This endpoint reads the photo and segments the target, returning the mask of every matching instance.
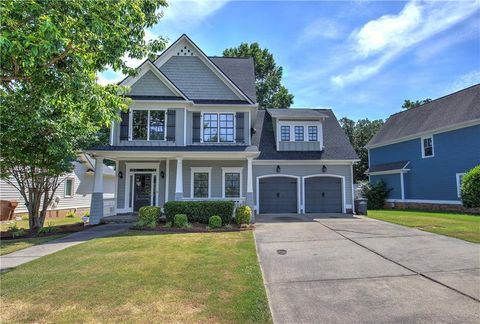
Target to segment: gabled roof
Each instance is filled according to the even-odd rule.
[[[230,78],[230,80],[236,84],[252,101],[256,102],[255,76],[254,69],[254,63],[253,58],[218,57],[214,57],[210,56],[210,60],[222,71]]]
[[[328,109],[312,109],[312,111],[328,116],[323,122],[323,131],[324,151],[276,151],[276,142],[274,134],[272,118],[267,110],[259,110],[257,116],[255,127],[256,131],[252,138],[252,145],[257,146],[260,152],[258,160],[357,160],[358,157],[348,139],[345,133],[340,126],[332,110]],[[289,110],[295,110],[294,107]],[[273,109],[268,111],[275,111]]]
[[[480,124],[480,83],[473,86],[445,96],[432,101],[421,106],[391,115],[377,133],[365,147],[369,148],[386,145],[411,139],[432,133],[439,132],[459,127],[465,127],[473,125]]]
[[[245,87],[246,86],[242,87],[238,85],[232,80],[231,75],[226,72],[216,64],[219,61],[215,62],[202,51],[186,34],[183,34],[157,57],[154,63],[156,66],[161,67],[168,59],[174,55],[176,46],[182,41],[186,42],[186,43],[192,47],[192,52],[196,52],[198,56],[205,64],[209,68],[224,82],[226,86],[230,88],[237,96],[238,94],[240,100],[245,99],[248,103],[253,104],[255,103],[255,100],[244,92]],[[227,67],[224,63],[223,68],[227,71],[235,72],[231,69],[235,68],[231,64]],[[237,83],[242,79],[240,76],[237,78]],[[190,55],[194,55],[191,52]],[[246,82],[243,79],[242,82]]]

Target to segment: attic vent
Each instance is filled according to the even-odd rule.
[[[177,51],[176,55],[179,56],[193,56],[194,54],[192,48],[191,50],[188,46],[184,46],[180,48]]]

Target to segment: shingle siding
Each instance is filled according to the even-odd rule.
[[[141,95],[146,96],[150,95],[159,96],[176,96],[152,71],[148,71],[135,83],[131,86],[130,95]]]
[[[212,99],[235,100],[244,99],[238,97],[218,76],[197,57],[193,56],[188,57],[176,56],[172,56],[165,64],[160,67],[160,70],[190,99]]]
[[[370,149],[370,165],[387,163],[402,160],[409,160],[410,164],[406,167],[411,170],[404,177],[405,199],[428,200],[460,200],[457,196],[456,173],[464,173],[480,163],[480,125],[479,125],[433,135],[434,151],[434,157],[422,158],[421,145],[421,138],[414,139],[377,148]],[[384,176],[376,176],[376,180]]]

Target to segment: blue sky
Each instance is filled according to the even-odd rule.
[[[400,111],[404,99],[437,98],[480,81],[480,1],[310,1],[306,2],[272,1],[172,1],[164,13],[164,17],[158,25],[147,31],[147,37],[166,36],[172,43],[184,32],[208,55],[221,55],[224,48],[236,46],[242,42],[256,42],[273,53],[277,63],[284,68],[283,83],[295,97],[293,107],[328,107],[333,109],[338,118],[347,116],[353,119],[366,118],[372,119],[385,118],[391,114]],[[99,81],[103,83],[119,81],[123,76],[112,71],[106,71],[99,76]],[[139,65],[139,61],[127,59],[131,66]]]

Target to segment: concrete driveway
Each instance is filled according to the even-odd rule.
[[[255,235],[260,262],[275,323],[294,323],[399,322],[478,323],[480,319],[480,245],[367,218],[339,215],[322,216],[317,218],[291,215],[260,215],[257,219]]]

